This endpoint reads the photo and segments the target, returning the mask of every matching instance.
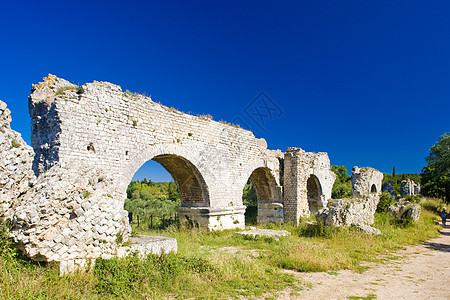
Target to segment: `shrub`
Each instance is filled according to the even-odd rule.
[[[21,145],[22,144],[18,143],[14,138],[11,142],[11,146],[14,148],[19,148]]]
[[[71,90],[76,90],[78,94],[83,92],[83,89],[77,86],[65,86],[60,88],[56,91],[55,95],[63,95],[64,91]]]
[[[415,195],[409,195],[405,197],[405,200],[410,202],[413,203],[419,203],[421,199],[420,198],[419,196]]]
[[[379,203],[378,203],[376,212],[386,212],[390,205],[392,205],[394,202],[394,197],[388,193],[382,193],[380,197]]]

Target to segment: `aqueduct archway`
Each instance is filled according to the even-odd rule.
[[[181,147],[174,147],[171,145],[154,145],[149,147],[137,155],[134,159],[129,162],[128,167],[123,172],[123,181],[125,184],[121,188],[126,188],[136,172],[143,164],[150,160],[156,161],[163,166],[172,177],[177,185],[180,194],[181,206],[186,207],[209,207],[210,203],[209,188],[201,172],[192,161],[199,163],[194,158],[199,153],[193,153]]]
[[[282,223],[284,220],[284,214],[281,187],[272,173],[270,168],[266,167],[259,167],[252,172],[249,178],[256,190],[257,202],[257,223]]]
[[[244,226],[244,207],[242,201],[242,190],[248,179],[252,180],[257,190],[259,222],[275,222],[290,221],[297,223],[302,215],[309,214],[306,186],[307,177],[314,172],[322,189],[322,197],[330,198],[333,176],[330,172],[329,160],[325,153],[296,152],[294,160],[300,161],[286,167],[286,155],[280,151],[268,150],[264,140],[255,138],[252,132],[226,124],[214,121],[209,117],[193,116],[159,104],[144,96],[123,92],[120,87],[106,82],[86,83],[81,89],[64,80],[51,75],[35,86],[30,97],[30,114],[32,118],[32,139],[35,152],[34,171],[38,176],[57,163],[66,164],[74,160],[93,166],[111,175],[115,188],[111,195],[118,206],[126,197],[126,189],[134,174],[146,161],[153,159],[165,167],[178,185],[183,203],[178,213],[210,229],[240,228]]]
[[[318,178],[314,175],[310,175],[310,176],[307,181],[307,190],[308,204],[309,210],[312,215],[315,215],[318,211],[324,207],[324,196],[323,194],[321,185]]]
[[[212,120],[209,116],[193,116],[154,102],[149,97],[123,92],[119,86],[104,82],[87,83],[80,87],[50,74],[42,83],[34,85],[29,100],[34,160],[24,164],[38,176],[36,184],[25,191],[21,190],[24,186],[11,187],[11,194],[19,195],[12,205],[7,193],[0,200],[0,208],[6,207],[6,213],[14,226],[11,234],[29,256],[38,260],[61,262],[61,270],[83,265],[87,260],[116,254],[117,244],[127,239],[131,229],[123,207],[127,187],[136,171],[146,162],[153,159],[165,167],[178,185],[182,200],[179,214],[210,230],[233,228],[243,228],[245,207],[242,202],[242,190],[250,177],[257,190],[259,222],[290,222],[297,224],[302,216],[310,214],[308,198],[325,202],[330,198],[335,175],[330,170],[330,162],[326,153],[310,153],[298,148],[288,148],[285,153],[278,150],[268,150],[266,141],[256,138],[250,131]],[[0,101],[2,128],[9,129],[10,117],[5,105]],[[5,139],[4,148],[11,150],[11,140]],[[31,177],[25,171],[23,176]],[[9,168],[0,171],[9,172]]]

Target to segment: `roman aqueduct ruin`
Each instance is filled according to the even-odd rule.
[[[29,101],[32,135],[32,149],[9,126],[11,118],[5,103],[0,101],[2,168],[0,202],[3,214],[12,226],[11,235],[26,254],[36,260],[61,262],[62,270],[84,265],[86,261],[100,256],[108,257],[116,253],[118,240],[125,241],[130,232],[127,215],[123,208],[127,187],[136,171],[147,161],[153,160],[159,163],[171,174],[179,189],[181,198],[180,218],[186,218],[210,230],[244,228],[244,207],[242,201],[242,191],[249,178],[256,188],[258,203],[258,223],[289,222],[297,224],[302,216],[313,214],[325,206],[330,198],[335,175],[330,169],[330,162],[327,153],[310,153],[298,148],[288,148],[285,153],[279,150],[269,150],[264,139],[257,139],[252,132],[213,120],[209,117],[189,115],[154,102],[148,97],[121,91],[119,86],[105,82],[87,83],[80,87],[50,74],[43,82],[33,86]]]

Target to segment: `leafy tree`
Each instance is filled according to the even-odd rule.
[[[430,154],[426,157],[427,165],[423,168],[421,173],[422,185],[422,193],[426,196],[440,198],[449,203],[450,201],[450,131],[449,133],[445,133],[438,139],[437,143],[432,146],[430,150]]]
[[[180,197],[176,183],[172,182],[163,182],[155,183],[144,178],[144,181],[134,181],[130,183],[127,189],[127,198],[124,205],[124,209],[136,215],[145,216],[152,216],[159,217],[172,215],[176,213],[181,203]]]
[[[380,199],[376,210],[378,212],[386,212],[390,205],[394,203],[394,197],[392,196],[388,193],[383,193],[380,195]]]
[[[347,170],[345,166],[339,166],[333,165],[332,164],[331,169],[337,176],[337,177],[332,189],[332,198],[335,199],[340,199],[350,197],[352,196],[351,180],[351,176],[347,176]]]

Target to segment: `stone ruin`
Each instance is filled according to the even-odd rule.
[[[35,260],[58,263],[62,273],[81,267],[99,257],[107,258],[125,253],[121,244],[129,239],[131,229],[123,206],[127,187],[136,171],[148,160],[157,161],[171,174],[179,189],[181,198],[180,219],[187,219],[208,230],[218,230],[230,228],[244,228],[245,207],[242,203],[242,191],[248,179],[252,180],[257,192],[259,222],[290,222],[298,225],[300,218],[317,212],[326,207],[331,197],[331,190],[336,176],[330,169],[330,162],[327,153],[310,153],[298,148],[288,148],[285,153],[278,150],[269,150],[265,141],[254,136],[252,132],[213,120],[207,116],[193,116],[154,102],[149,97],[123,92],[119,86],[110,83],[93,81],[80,87],[50,74],[44,81],[33,86],[29,100],[32,148],[28,146],[18,133],[10,129],[11,117],[5,103],[0,101],[0,167],[0,214],[11,227],[10,234],[24,254]]]
[[[403,180],[401,181],[400,192],[401,192],[401,196],[406,197],[404,196],[419,195],[420,193],[420,184],[415,182],[412,180],[408,178],[409,179]],[[393,180],[389,180],[383,189],[383,192],[389,193],[391,195],[396,199],[397,199],[397,194],[394,189],[393,186]]]
[[[401,192],[402,196],[420,195],[420,185],[419,183],[415,183],[412,179],[401,180]]]
[[[358,168],[356,165],[352,170],[352,199],[342,199],[332,200],[327,207],[319,211],[316,216],[317,221],[326,225],[339,226],[356,226],[368,233],[373,234],[379,234],[379,230],[370,226],[374,223],[374,215],[379,201],[383,174],[379,171],[372,168]]]
[[[372,193],[377,194],[382,190],[381,188],[383,176],[383,173],[370,167],[366,168],[361,168],[354,166],[352,170],[352,175],[351,179],[352,183],[352,193],[353,197],[361,197]]]

